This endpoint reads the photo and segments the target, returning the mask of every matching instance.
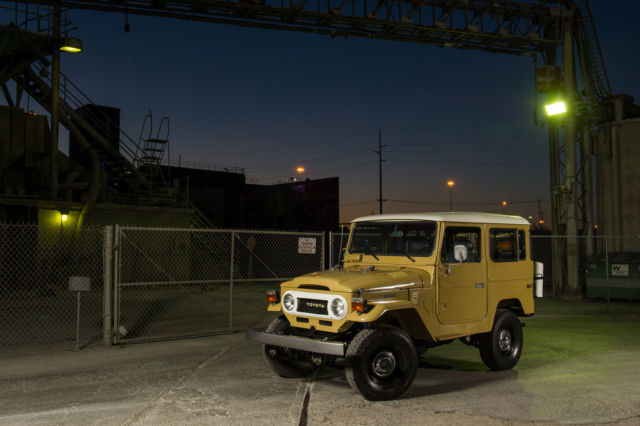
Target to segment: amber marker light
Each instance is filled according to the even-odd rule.
[[[270,303],[274,303],[272,304],[278,303],[278,295],[276,291],[274,290],[267,290],[266,296],[267,298],[267,302]]]
[[[351,302],[352,310],[353,311],[364,313],[365,312],[365,308],[366,302],[363,298],[353,298]]]
[[[448,180],[447,182],[447,186],[451,188],[452,187],[455,185],[455,181],[453,180]]]

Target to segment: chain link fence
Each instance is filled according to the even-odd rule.
[[[329,268],[331,268],[337,264],[341,263],[342,255],[342,251],[346,246],[348,241],[349,231],[347,227],[341,227],[341,230],[338,232],[329,231]]]
[[[324,259],[324,237],[322,233],[173,229],[116,227],[116,257],[113,331],[116,342],[151,340],[211,334],[232,331],[260,325],[272,317],[266,310],[265,294],[267,289],[278,287],[281,282],[299,275],[323,269]]]
[[[325,241],[322,233],[144,228],[130,227],[86,227],[80,231],[46,226],[0,224],[0,354],[16,355],[16,349],[73,348],[76,337],[78,293],[69,290],[69,277],[90,277],[90,290],[81,293],[79,332],[80,347],[97,342],[111,343],[156,340],[221,333],[265,325],[273,315],[266,312],[265,292],[298,275],[324,269]],[[610,299],[640,299],[640,237],[577,237],[579,282],[580,292],[588,297]],[[531,237],[532,259],[545,264],[544,285],[547,296],[562,294],[566,281],[566,237],[535,235]],[[339,263],[348,236],[346,231],[329,233],[327,266]]]
[[[76,339],[77,312],[77,294],[69,290],[69,276],[90,276],[90,290],[81,294],[79,341],[81,346],[99,340],[102,335],[103,293],[103,251],[104,229],[88,227],[79,230],[31,225],[0,224],[0,356],[6,351],[14,352],[17,346],[23,347],[64,344],[71,348]]]

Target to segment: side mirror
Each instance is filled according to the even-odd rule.
[[[457,263],[461,263],[467,260],[468,256],[467,248],[466,245],[462,244],[456,244],[454,247],[454,258],[459,262]]]

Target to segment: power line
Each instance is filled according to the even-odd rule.
[[[318,157],[307,160],[301,161],[298,163],[307,165],[312,164],[319,164],[332,161],[336,161],[344,159],[347,159],[371,153],[373,149],[360,149],[362,150],[353,151],[345,153],[339,154],[334,154],[326,156]],[[257,171],[264,171],[270,169],[276,169],[284,167],[291,167],[292,165],[296,165],[298,164],[292,161],[290,162],[286,162],[275,164],[246,168],[246,170]]]
[[[504,162],[494,161],[485,162],[475,161],[460,161],[428,160],[409,160],[391,159],[386,160],[391,162],[412,163],[430,164],[453,165],[490,165],[511,166],[518,165],[516,166],[525,165],[541,165],[548,164],[548,162],[524,162],[508,161]]]
[[[539,146],[537,147],[507,148],[488,148],[476,149],[448,150],[388,150],[385,152],[392,153],[427,153],[431,154],[436,153],[474,153],[481,152],[479,153],[488,152],[513,152],[526,151],[545,150],[549,148],[545,146]]]
[[[473,139],[468,139],[449,141],[440,141],[419,143],[403,144],[389,144],[389,146],[397,147],[406,146],[426,146],[449,145],[461,144],[480,143],[501,141],[514,140],[521,140],[537,138],[543,138],[543,135],[522,135],[520,136],[511,136],[501,137]]]

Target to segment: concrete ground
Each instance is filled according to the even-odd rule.
[[[340,367],[323,367],[316,376],[305,380],[285,379],[274,376],[263,361],[259,345],[246,341],[243,334],[130,345],[110,348],[90,347],[78,352],[68,351],[3,359],[0,363],[0,424],[101,424],[105,425],[170,424],[276,424],[280,425],[315,424],[530,424],[571,424],[612,423],[626,425],[640,424],[640,304],[615,303],[609,313],[604,303],[543,301],[538,303],[538,315],[526,320],[523,355],[515,370],[503,372],[489,372],[482,363],[478,351],[459,342],[429,350],[421,362],[416,379],[409,391],[396,401],[368,402],[350,389]]]

